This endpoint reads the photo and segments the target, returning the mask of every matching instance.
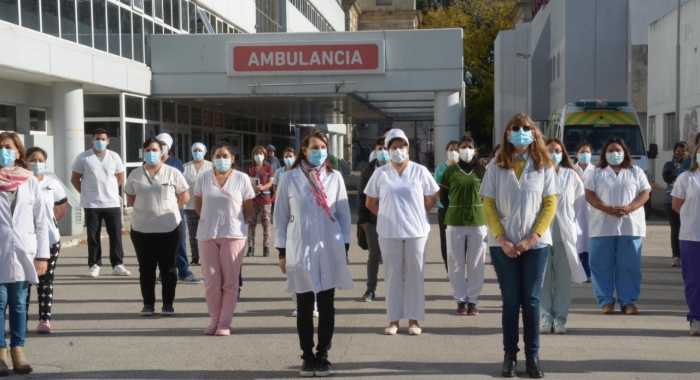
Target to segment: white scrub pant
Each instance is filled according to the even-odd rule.
[[[478,297],[483,288],[484,282],[484,270],[486,245],[484,241],[487,235],[487,231],[486,226],[447,226],[446,237],[448,250],[447,255],[448,272],[449,280],[453,290],[453,297],[458,303],[462,302],[478,304]],[[465,281],[465,264],[467,275],[468,281]]]
[[[571,271],[566,252],[563,242],[554,242],[551,248],[546,268],[544,280],[541,292],[540,303],[540,314],[541,322],[559,323],[566,324],[569,310],[572,301],[571,296]]]
[[[422,322],[425,318],[425,303],[424,270],[428,240],[428,236],[423,237],[404,239],[388,239],[379,237],[379,243],[383,258],[385,273],[386,306],[389,323],[404,319],[410,319]]]

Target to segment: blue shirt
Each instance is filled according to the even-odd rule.
[[[447,163],[443,163],[443,164],[437,167],[434,174],[434,178],[437,183],[440,183],[442,177],[444,172],[449,166]],[[444,208],[444,207],[440,201],[438,199],[438,204],[439,208]]]
[[[173,156],[169,156],[169,157],[164,163],[179,170],[182,173],[184,173],[184,166],[181,160]]]

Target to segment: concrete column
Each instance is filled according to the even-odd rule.
[[[446,161],[446,157],[444,148],[450,140],[459,140],[460,112],[460,92],[446,91],[439,91],[434,94],[434,144],[435,159],[434,161],[436,166]]]
[[[84,109],[82,84],[62,82],[52,83],[53,117],[52,124],[54,133],[55,161],[55,173],[58,177],[73,193],[79,200],[79,194],[70,184],[71,172],[71,166],[77,155],[84,151]]]
[[[344,159],[345,147],[344,141],[345,139],[345,135],[340,134],[339,136],[338,134],[338,154],[337,156],[339,160],[343,160]]]
[[[335,157],[339,157],[338,150],[338,134],[334,133],[331,133],[330,135],[331,155],[332,153]]]

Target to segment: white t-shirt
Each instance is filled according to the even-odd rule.
[[[143,233],[166,233],[171,232],[177,228],[181,221],[177,200],[177,196],[189,190],[186,180],[179,170],[167,165],[163,164],[153,179],[148,176],[144,166],[134,169],[129,176],[124,186],[124,192],[129,195],[135,196],[131,226],[133,230]]]
[[[183,208],[186,210],[194,210],[194,197],[193,190],[195,186],[198,174],[214,169],[212,162],[204,160],[199,170],[197,171],[194,166],[192,160],[184,165],[184,170],[183,174],[186,180],[189,187],[190,199]]]
[[[679,236],[680,240],[700,242],[700,169],[693,171],[687,171],[678,176],[674,185],[671,196],[676,198],[683,199],[684,203],[681,207],[680,214],[681,224]]]
[[[202,208],[197,233],[197,239],[204,241],[214,239],[227,238],[241,239],[247,237],[247,227],[244,218],[242,205],[243,201],[255,198],[255,193],[251,184],[250,177],[246,174],[236,170],[231,173],[223,186],[218,186],[213,169],[199,174],[193,192],[195,196],[202,197]]]
[[[646,176],[640,167],[634,166],[629,169],[621,169],[617,175],[609,166],[602,169],[598,168],[584,179],[585,190],[595,191],[596,195],[603,203],[613,206],[625,206],[631,204],[640,193],[651,188]],[[645,212],[643,206],[631,213],[620,218],[607,214],[591,206],[590,212],[589,237],[618,236],[626,236],[645,237],[646,230]]]
[[[94,150],[91,149],[78,155],[75,160],[72,166],[72,170],[78,173],[82,174],[81,185],[81,195],[80,206],[84,208],[117,208],[121,206],[118,186],[116,174],[125,172],[125,168],[119,155],[107,149],[102,160],[95,154]]]
[[[410,161],[400,177],[393,164],[384,165],[376,169],[366,186],[364,191],[366,195],[375,198],[379,198],[379,211],[377,221],[377,232],[380,237],[390,239],[399,239],[423,237],[429,235],[430,227],[427,212],[424,205],[424,196],[433,195],[439,191],[438,185],[428,170],[423,166]]]
[[[67,202],[67,199],[65,191],[61,183],[54,178],[44,175],[43,179],[39,183],[41,194],[41,201],[47,216],[49,231],[49,241],[50,245],[54,245],[60,242],[60,235],[55,217],[54,208],[55,206],[63,204]]]

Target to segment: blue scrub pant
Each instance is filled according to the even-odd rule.
[[[523,336],[526,356],[538,357],[539,346],[540,298],[544,275],[551,247],[547,246],[543,248],[531,249],[523,253],[518,258],[509,258],[500,247],[490,247],[491,258],[496,272],[501,291],[503,304],[502,321],[504,351],[508,353],[515,353],[519,351],[518,345],[519,337],[519,314],[522,306]]]
[[[634,304],[639,297],[642,277],[641,264],[642,237],[634,236],[607,236],[603,237],[590,237],[590,244],[589,263],[591,271],[592,289],[600,307],[610,304],[614,305],[616,300],[612,295],[617,292],[617,300],[622,307],[629,304]]]
[[[182,228],[181,235],[181,241],[178,250],[176,262],[176,265],[178,269],[178,273],[179,279],[184,279],[193,274],[189,269],[189,265],[187,255],[186,243],[187,237],[187,226],[186,228],[184,209],[180,209],[181,221],[182,219],[181,228]]]
[[[27,307],[26,303],[29,284],[26,280],[22,282],[6,283],[0,284],[0,321],[0,326],[2,330],[3,339],[0,342],[0,348],[6,348],[5,321],[5,314],[6,306],[9,310],[9,318],[11,335],[10,342],[10,347],[23,347],[25,342],[25,338],[27,318]]]

